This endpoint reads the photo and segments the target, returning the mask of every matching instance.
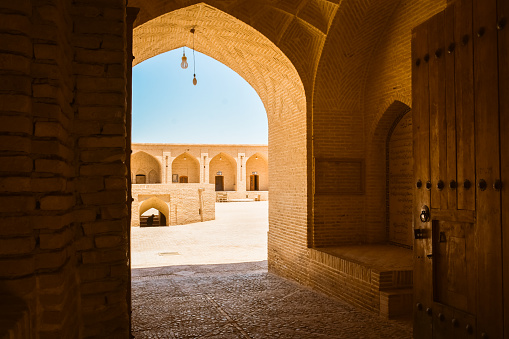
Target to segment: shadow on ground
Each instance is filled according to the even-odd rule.
[[[136,339],[143,338],[396,338],[412,338],[411,324],[407,322],[386,321],[376,315],[365,312],[343,302],[331,298],[273,274],[267,272],[267,260],[242,263],[202,265],[187,265],[132,269],[133,334]]]

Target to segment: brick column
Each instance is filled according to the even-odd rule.
[[[73,69],[76,81],[74,89],[76,97],[73,104],[75,121],[74,130],[77,139],[74,150],[77,154],[78,178],[77,198],[79,211],[75,221],[80,231],[73,234],[78,243],[76,259],[78,263],[79,290],[82,308],[78,313],[81,319],[80,337],[106,337],[127,338],[129,334],[129,302],[126,298],[130,284],[128,260],[129,205],[126,159],[126,131],[128,83],[127,72],[132,66],[127,61],[126,0],[81,0],[72,2],[73,24]]]
[[[0,88],[0,282],[0,311],[11,311],[12,307],[4,294],[12,294],[23,299],[29,309],[36,310],[36,299],[33,291],[36,287],[36,237],[43,219],[48,220],[51,216],[42,218],[40,209],[40,202],[36,202],[37,197],[52,189],[51,181],[60,182],[60,189],[65,186],[65,179],[57,179],[55,175],[48,174],[48,179],[38,178],[38,173],[31,179],[36,162],[32,149],[31,140],[34,135],[34,127],[40,133],[43,129],[42,123],[38,126],[32,114],[32,105],[37,106],[32,100],[31,60],[35,58],[31,35],[32,31],[32,1],[0,1],[0,60],[1,75]],[[31,314],[30,321],[36,326],[35,314]],[[10,326],[12,330],[17,325],[16,320],[12,320]],[[44,223],[43,236],[50,224]],[[41,318],[47,314],[40,313]],[[27,333],[32,329],[26,327]],[[44,67],[36,68],[43,71]],[[55,228],[61,223],[56,223]],[[8,317],[4,321],[9,321]]]
[[[168,179],[168,183],[172,183],[172,166],[173,162],[176,158],[176,157],[170,155],[168,158],[168,173],[167,171]]]
[[[172,168],[171,163],[172,159],[171,156],[171,152],[163,152],[162,171],[162,183],[167,184],[173,183],[172,182]]]
[[[200,183],[209,183],[209,163],[210,161],[208,157],[208,153],[201,153],[200,160]]]
[[[239,192],[245,192],[246,190],[246,179],[245,164],[246,160],[245,153],[238,153],[237,160],[236,158],[237,166],[237,175],[236,190]]]

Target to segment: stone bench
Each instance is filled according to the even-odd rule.
[[[386,318],[391,318],[411,314],[412,309],[413,255],[412,250],[392,245],[367,245],[332,247],[310,249],[310,255],[313,262],[318,265],[327,277],[323,277],[324,280],[333,281],[332,288],[323,292],[340,298],[352,304],[377,313]]]

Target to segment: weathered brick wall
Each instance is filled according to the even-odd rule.
[[[129,327],[127,298],[130,273],[127,264],[127,238],[128,220],[126,200],[127,184],[126,180],[125,149],[126,122],[125,117],[126,103],[125,4],[125,0],[75,0],[73,8],[73,20],[74,70],[76,77],[74,109],[75,116],[74,131],[76,138],[76,159],[78,167],[77,198],[75,221],[79,228],[76,238],[77,255],[81,302],[81,337],[128,337]]]
[[[72,106],[75,83],[72,68],[72,24],[70,3],[63,1],[23,1],[2,2],[0,9],[1,70],[0,101],[1,130],[0,151],[1,162],[0,206],[1,219],[0,230],[0,292],[16,295],[24,299],[28,307],[31,328],[27,336],[54,337],[78,337],[79,321],[79,302],[77,287],[75,248],[73,240],[78,229],[73,222],[73,209],[76,198],[74,180],[75,175],[74,140],[72,136],[74,113]]]
[[[32,223],[32,216],[37,214],[36,207],[36,195],[31,188],[31,173],[34,168],[34,162],[31,152],[31,142],[33,134],[31,61],[33,57],[33,46],[31,37],[32,1],[0,3],[0,43],[2,47],[0,53],[1,66],[0,77],[0,214],[0,295],[1,300],[19,297],[17,303],[30,310],[30,322],[35,322],[36,295],[35,256],[37,235]],[[12,328],[17,320],[11,318],[13,323],[0,325],[2,329]],[[0,304],[0,308],[5,312],[8,305]],[[32,335],[36,329],[26,329]]]
[[[163,212],[166,216],[170,225],[179,225],[215,219],[215,203],[216,197],[213,184],[197,184],[183,184],[133,185],[132,192],[133,198],[131,226],[140,226],[140,212],[144,212],[139,209],[143,206],[143,211],[153,207]],[[166,204],[168,212],[162,210],[158,204],[148,201],[148,200],[154,197],[159,200],[159,204]],[[143,205],[147,200],[149,205]],[[201,212],[199,208],[203,208]]]

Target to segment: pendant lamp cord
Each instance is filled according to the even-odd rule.
[[[194,77],[195,75],[195,60],[194,45],[194,28],[193,31],[193,67]]]

